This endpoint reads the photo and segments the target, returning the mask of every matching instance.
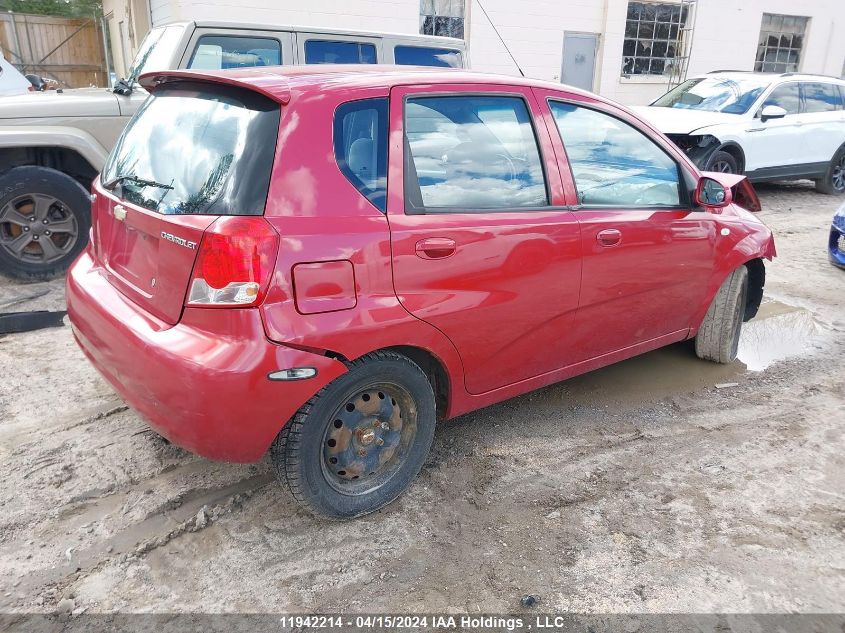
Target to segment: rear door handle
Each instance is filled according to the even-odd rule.
[[[448,257],[454,254],[457,246],[455,240],[448,238],[427,238],[418,241],[415,246],[415,251],[417,256],[424,259],[439,259]]]
[[[616,229],[604,229],[598,233],[596,238],[599,244],[605,247],[610,247],[618,245],[621,241],[622,235],[620,231]]]

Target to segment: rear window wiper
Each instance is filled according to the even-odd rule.
[[[102,184],[103,187],[110,190],[114,188],[117,184],[124,181],[128,181],[141,186],[155,187],[160,189],[171,190],[174,188],[172,184],[165,184],[152,180],[144,179],[131,174],[123,174],[114,177]]]

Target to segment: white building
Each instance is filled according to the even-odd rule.
[[[526,76],[586,86],[605,96],[629,104],[643,104],[665,92],[672,79],[719,69],[805,72],[840,76],[845,74],[845,19],[842,14],[843,0],[687,0],[656,2],[635,0],[311,0],[296,2],[289,0],[103,0],[116,72],[123,75],[148,28],[180,20],[220,20],[358,30],[453,35],[466,39],[472,69],[518,75],[517,63]]]

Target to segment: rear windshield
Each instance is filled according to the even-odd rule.
[[[222,86],[186,83],[156,91],[143,105],[130,122],[109,157],[101,177],[103,185],[116,191],[123,199],[161,214],[261,215],[264,211],[274,157],[280,114],[280,105],[254,92]]]

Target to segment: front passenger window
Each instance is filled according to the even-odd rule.
[[[675,161],[648,137],[630,125],[614,117],[596,110],[560,102],[551,102],[550,106],[565,148],[577,189],[579,204],[587,206],[640,207],[663,206],[680,206],[679,170]]]
[[[788,83],[780,86],[774,89],[764,102],[763,107],[770,105],[778,106],[786,110],[788,114],[797,114],[800,109],[800,95],[798,83]]]

